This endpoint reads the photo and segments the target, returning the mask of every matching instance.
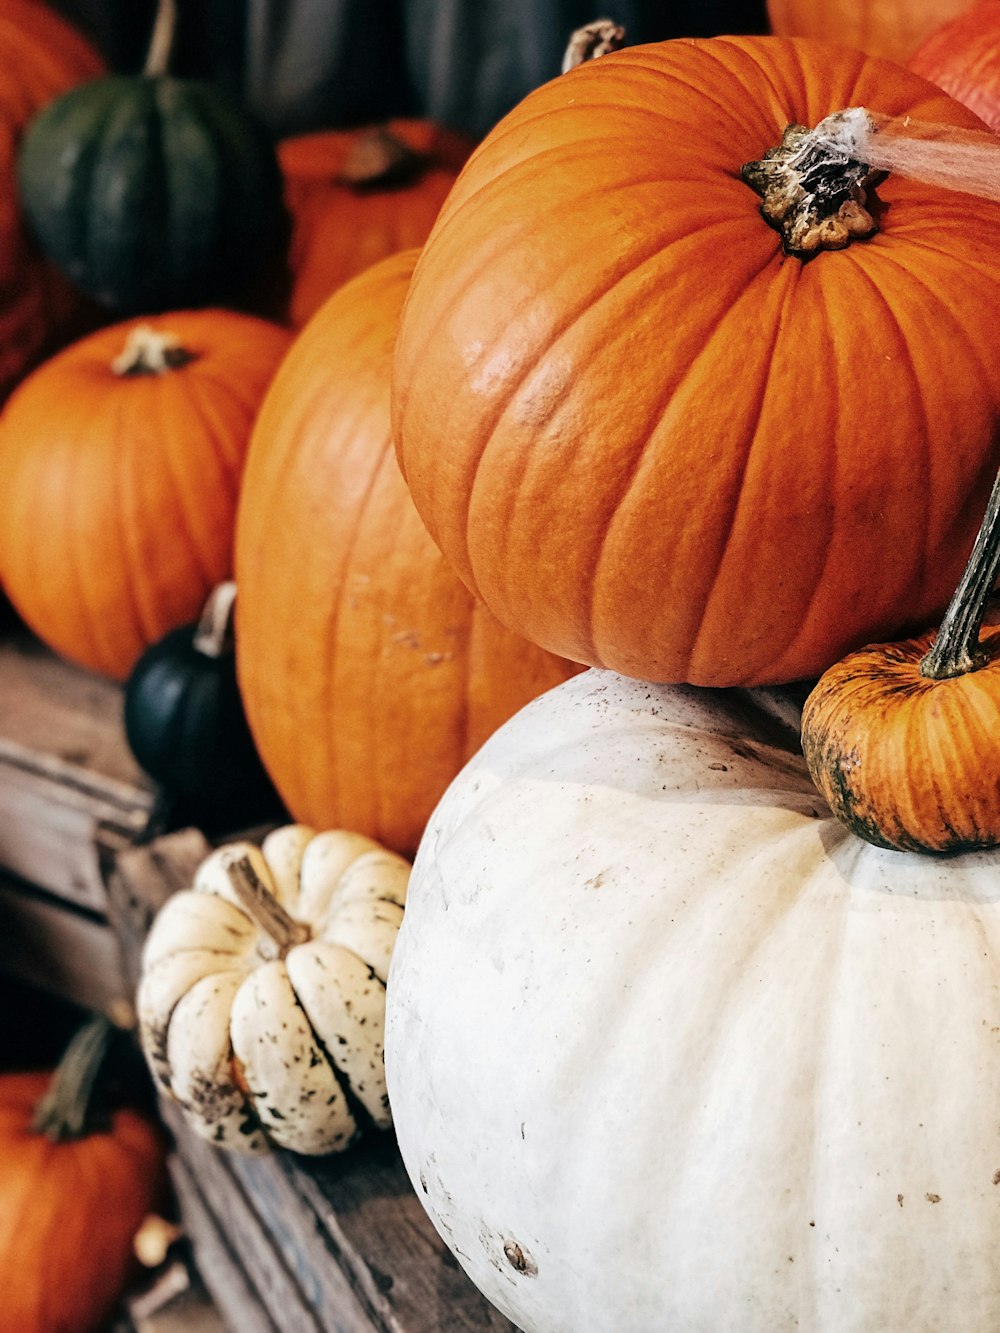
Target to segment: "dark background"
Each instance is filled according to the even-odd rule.
[[[420,114],[480,136],[530,89],[558,74],[562,53],[572,29],[605,15],[626,26],[628,45],[673,37],[766,31],[764,0],[618,0],[606,9],[592,0],[346,0],[179,0],[180,15],[173,73],[211,77],[232,91],[277,134],[352,124],[397,114]],[[114,68],[128,73],[141,67],[156,0],[49,0],[95,39]]]

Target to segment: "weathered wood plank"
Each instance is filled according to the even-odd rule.
[[[114,1013],[131,1000],[132,988],[125,979],[117,935],[102,916],[70,908],[66,904],[7,876],[0,875],[0,972],[88,1008]]]
[[[282,1321],[273,1322],[227,1238],[225,1222],[217,1219],[203,1197],[196,1177],[180,1156],[173,1153],[169,1163],[170,1174],[187,1232],[192,1241],[199,1272],[219,1311],[232,1333],[292,1333]]]
[[[340,1156],[314,1160],[281,1151],[265,1158],[247,1158],[214,1150],[192,1134],[174,1109],[164,1106],[182,1159],[196,1176],[204,1204],[221,1218],[235,1217],[238,1210],[254,1213],[253,1268],[261,1264],[271,1273],[259,1292],[273,1320],[281,1325],[281,1299],[276,1264],[281,1264],[324,1333],[510,1333],[512,1326],[479,1295],[437,1235],[412,1190],[391,1134],[375,1137]],[[109,909],[121,932],[134,937],[123,941],[125,953],[136,969],[142,939],[156,910],[174,888],[185,886],[209,845],[200,834],[187,831],[120,853],[109,887]],[[265,1262],[259,1248],[262,1235],[272,1253]]]

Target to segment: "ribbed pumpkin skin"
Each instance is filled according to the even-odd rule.
[[[219,302],[250,288],[258,267],[276,250],[283,220],[277,159],[269,140],[231,101],[209,84],[166,77],[114,76],[72,91],[47,108],[27,133],[19,164],[19,183],[28,220],[43,249],[76,284],[101,304],[128,314]]]
[[[289,342],[289,332],[261,320],[224,311],[173,312],[147,321],[156,329],[173,332],[197,359],[161,375],[116,376],[110,368],[132,324],[116,325],[93,334],[38,368],[13,395],[0,422],[0,575],[14,607],[43,640],[65,657],[108,676],[124,679],[144,648],[172,629],[196,619],[211,588],[230,574],[237,493],[253,420],[269,381]]]
[[[322,304],[342,284],[386,256],[424,244],[442,204],[471,149],[469,141],[425,121],[402,119],[390,121],[387,130],[428,161],[416,177],[399,185],[356,189],[337,180],[353,147],[365,130],[331,130],[297,136],[278,144],[278,156],[285,182],[285,201],[293,223],[289,260],[293,278],[288,317],[294,327],[301,328]]]
[[[131,1241],[144,1217],[154,1208],[163,1187],[164,1144],[154,1125],[132,1109],[115,1111],[110,1132],[58,1145],[30,1130],[34,1108],[48,1087],[50,1077],[46,1072],[0,1075],[0,1278],[3,1328],[20,1333],[85,1333],[102,1328],[123,1288],[133,1262]]]
[[[908,62],[910,69],[935,83],[975,113],[995,132],[1000,132],[1000,3],[996,0],[982,0],[932,33]]]
[[[392,448],[389,429],[389,372],[394,334],[415,256],[410,252],[384,260],[333,295],[298,339],[268,393],[255,428],[239,508],[236,549],[238,674],[248,718],[263,761],[294,819],[321,828],[346,826],[399,851],[412,853],[435,801],[470,754],[519,706],[577,670],[513,636],[471,597],[434,547],[408,497]]]
[[[990,350],[1000,313],[999,206],[891,177],[882,187],[882,233],[804,264],[786,257],[738,169],[776,143],[786,122],[814,123],[839,108],[858,105],[962,125],[977,124],[968,112],[900,68],[833,47],[769,38],[721,39],[632,48],[581,67],[530,95],[476,151],[449,197],[417,267],[403,316],[394,369],[394,431],[403,472],[429,531],[463,578],[501,620],[553,652],[648,680],[716,685],[775,683],[818,674],[849,649],[931,621],[957,582],[996,472],[1000,366]]]
[[[772,31],[777,35],[806,37],[847,45],[874,55],[901,61],[907,60],[922,41],[940,25],[969,7],[971,0],[767,0],[767,9]]]
[[[54,97],[80,81],[97,78],[105,71],[99,56],[83,38],[43,5],[26,0],[2,0],[0,7],[0,401],[46,349],[52,338],[77,314],[81,299],[39,254],[24,229],[17,198],[16,154],[24,129],[36,112]]]

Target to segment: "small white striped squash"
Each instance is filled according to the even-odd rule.
[[[154,1079],[199,1134],[220,1146],[258,1153],[275,1145],[316,1156],[345,1149],[367,1122],[384,1129],[391,1124],[383,1066],[385,979],[404,908],[410,866],[404,859],[363,836],[345,831],[316,832],[300,824],[272,831],[260,849],[248,842],[231,843],[214,851],[198,869],[192,889],[175,894],[159,913],[146,942],[138,1000],[141,1039]],[[249,870],[260,900],[249,905],[232,878],[239,863]]]

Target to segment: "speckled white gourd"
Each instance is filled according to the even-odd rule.
[[[142,1042],[156,1084],[176,1102],[195,1131],[220,1146],[251,1152],[266,1151],[274,1144],[306,1154],[324,1154],[345,1148],[357,1134],[359,1113],[381,1129],[392,1124],[384,1078],[383,1045],[386,976],[405,903],[410,864],[362,835],[290,825],[272,832],[259,848],[245,841],[215,850],[199,867],[193,888],[170,897],[158,916],[146,942],[137,1004]],[[294,919],[308,926],[311,938],[290,948],[283,957],[239,903],[226,867],[247,855],[265,886]]]

